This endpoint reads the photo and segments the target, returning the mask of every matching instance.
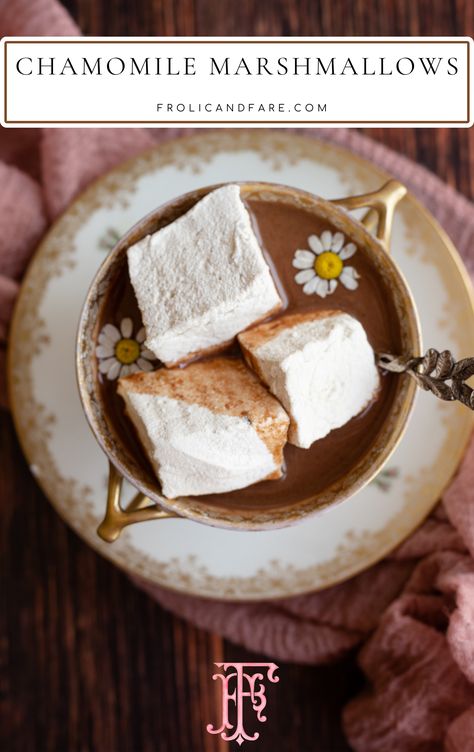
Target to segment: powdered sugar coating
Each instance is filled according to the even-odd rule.
[[[156,473],[160,479],[163,494],[167,497],[225,492],[242,488],[262,480],[278,469],[273,456],[248,419],[222,413],[216,413],[202,406],[163,396],[130,391],[122,395],[126,401],[127,411],[134,423]]]
[[[380,381],[373,351],[363,327],[353,316],[340,312],[317,313],[305,314],[280,318],[276,327],[272,324],[264,324],[238,337],[249,360],[259,375],[290,415],[291,421],[288,439],[296,446],[307,448],[316,440],[322,438],[334,429],[342,426],[364,409],[374,397],[380,385]]]
[[[227,185],[208,194],[184,215],[169,225],[128,248],[129,273],[147,333],[146,345],[166,364],[174,364],[190,356],[229,341],[239,332],[281,306],[281,301],[251,224],[250,217],[240,197],[238,185]]]

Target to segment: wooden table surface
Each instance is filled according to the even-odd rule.
[[[33,480],[19,448],[9,415],[2,413],[0,431],[1,592],[3,596],[1,614],[0,748],[12,752],[198,752],[230,748],[205,732],[205,723],[217,719],[216,693],[210,676],[213,660],[268,660],[267,656],[257,656],[171,616],[134,587],[123,574],[86,547],[59,519]],[[383,4],[364,0],[282,0],[271,2],[255,0],[63,0],[86,35],[472,35],[474,31],[474,3],[470,0],[386,0]],[[353,655],[330,668],[280,665],[280,683],[270,691],[269,722],[261,728],[261,740],[247,747],[264,752],[342,752],[349,749],[340,726],[340,711],[345,702],[364,685]],[[474,197],[474,146],[471,130],[366,129],[366,133],[423,164],[466,195]]]

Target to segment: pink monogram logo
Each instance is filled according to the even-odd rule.
[[[263,713],[267,703],[265,692],[265,677],[272,683],[277,683],[280,678],[274,675],[279,666],[273,663],[214,663],[218,668],[222,669],[222,673],[213,674],[213,680],[219,679],[222,684],[222,720],[219,728],[214,728],[213,724],[207,724],[207,731],[212,734],[220,734],[222,739],[229,742],[235,740],[240,745],[245,741],[256,741],[259,737],[258,731],[251,735],[247,733],[244,727],[244,706],[250,704],[244,702],[248,697],[249,701],[258,721],[262,723],[266,722],[267,718]]]

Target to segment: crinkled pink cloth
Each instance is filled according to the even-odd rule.
[[[467,752],[474,749],[474,450],[472,443],[461,470],[441,504],[417,532],[384,561],[346,583],[323,592],[272,603],[232,604],[181,596],[143,583],[137,583],[166,607],[198,625],[281,660],[316,664],[334,660],[360,643],[359,662],[368,679],[367,692],[351,701],[344,711],[345,730],[352,747],[359,752],[412,752],[430,751]],[[158,140],[171,137],[175,132],[113,129],[81,130],[50,130],[38,131],[3,131],[0,135],[0,302],[0,339],[3,349],[12,307],[24,267],[49,224],[91,179]],[[429,207],[450,234],[472,270],[474,259],[474,206],[421,167],[350,130],[324,130],[316,135],[345,145],[396,175]],[[11,0],[0,3],[0,33],[74,35],[79,31],[56,0]]]

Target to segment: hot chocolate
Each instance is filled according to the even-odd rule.
[[[284,302],[284,309],[276,315],[333,309],[349,313],[360,321],[375,352],[400,352],[402,340],[399,319],[385,281],[361,245],[354,248],[350,238],[341,238],[341,233],[329,220],[318,215],[311,206],[252,197],[245,202],[277,287]],[[277,509],[318,493],[349,472],[371,448],[389,413],[396,393],[396,376],[383,374],[377,396],[362,413],[316,442],[307,450],[287,444],[284,451],[285,464],[283,477],[278,480],[264,481],[238,491],[199,497],[211,506],[237,505],[242,509],[250,509],[256,504],[262,509]],[[155,475],[146,458],[132,426],[125,415],[123,402],[117,394],[116,382],[101,378],[102,397],[115,431],[137,465],[143,468],[151,482],[155,483]],[[136,331],[141,325],[140,314],[129,279],[127,267],[124,263],[110,294],[101,309],[97,325],[97,333],[107,322],[119,326],[124,317],[132,320]],[[296,250],[307,252],[297,258],[306,259],[303,265],[293,266]],[[238,345],[234,344],[225,350],[229,354],[239,355]]]

